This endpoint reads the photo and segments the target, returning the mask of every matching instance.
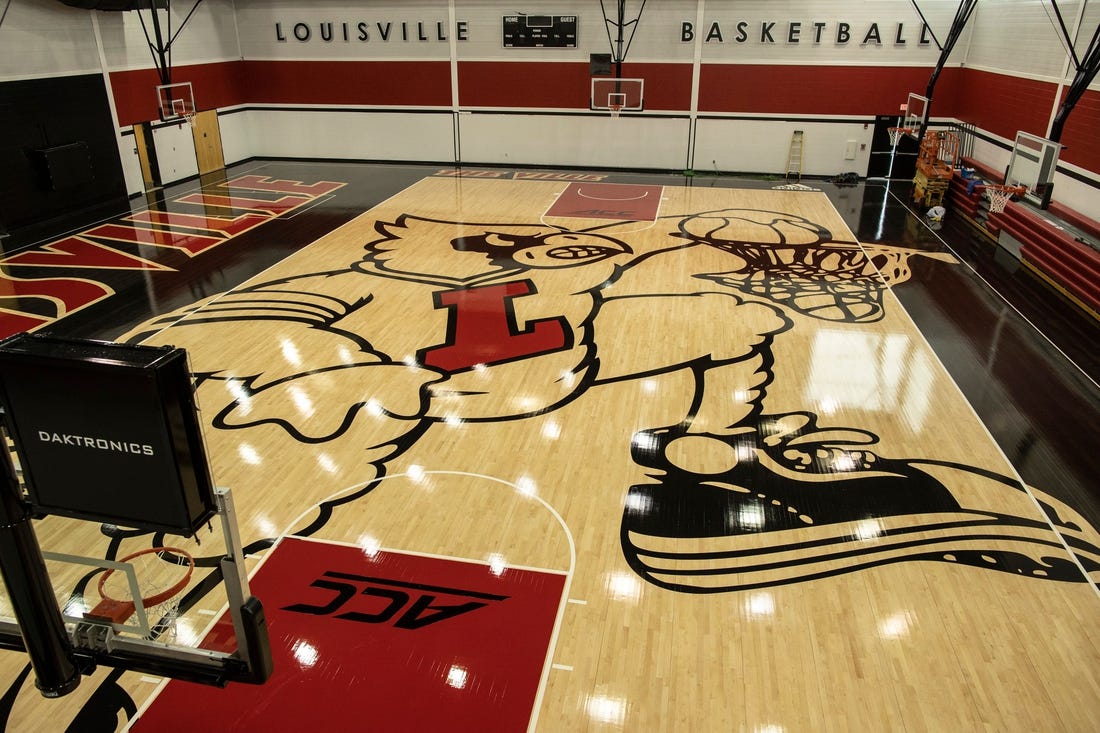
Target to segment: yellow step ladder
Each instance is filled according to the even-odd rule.
[[[792,174],[796,175],[799,182],[801,180],[802,170],[803,148],[803,130],[794,130],[792,136],[789,151],[786,175],[786,179],[790,180]]]

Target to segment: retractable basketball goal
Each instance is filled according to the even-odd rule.
[[[623,65],[641,19],[646,4],[645,0],[635,4],[634,12],[628,12],[627,0],[619,0],[609,5],[613,12],[609,13],[609,7],[601,0],[600,4],[611,54],[594,54],[590,63],[591,88],[590,99],[590,108],[595,111],[607,111],[612,118],[619,118],[623,112],[635,112],[644,110],[644,80],[639,78],[624,78]]]
[[[0,618],[0,648],[28,652],[39,689],[46,698],[67,695],[99,664],[214,685],[235,681],[263,683],[272,672],[271,650],[262,605],[249,592],[245,563],[230,491],[214,487],[207,464],[186,354],[182,349],[66,339],[22,333],[0,342],[0,399],[5,437],[13,447],[0,456],[0,566],[13,619]],[[226,606],[233,639],[205,649],[197,638],[174,644],[172,633],[186,593],[194,588],[197,562],[189,550],[163,540],[167,533],[198,543],[200,529],[213,534],[217,517],[225,555],[207,558],[200,591],[186,597]],[[42,549],[31,518],[44,522],[52,551]],[[122,541],[147,547],[117,557]],[[209,595],[214,587],[224,591],[224,599]]]

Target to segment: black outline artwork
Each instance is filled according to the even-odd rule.
[[[930,561],[970,566],[1048,580],[1087,582],[1082,572],[1100,571],[1100,549],[1088,541],[1081,525],[1057,519],[1059,533],[1078,561],[1070,560],[1048,522],[962,506],[951,490],[931,473],[947,472],[967,481],[984,480],[1006,491],[1026,491],[1015,479],[971,466],[943,461],[889,459],[869,450],[879,440],[873,433],[850,429],[820,429],[813,413],[758,416],[751,431],[725,436],[705,436],[728,446],[734,459],[728,469],[705,474],[683,470],[668,459],[667,448],[687,434],[677,426],[644,431],[635,436],[631,454],[656,482],[631,486],[621,527],[621,542],[628,565],[648,582],[673,591],[700,593],[742,591],[813,580],[899,562]],[[1047,516],[1058,516],[1052,507],[1044,507]]]
[[[858,427],[819,427],[815,413],[766,414],[766,391],[773,378],[773,340],[794,327],[794,316],[842,324],[867,324],[884,318],[883,290],[909,277],[908,259],[923,252],[835,239],[829,229],[802,216],[780,211],[729,208],[660,217],[655,224],[667,233],[666,245],[639,253],[614,233],[632,222],[605,223],[575,232],[547,224],[453,222],[405,214],[373,225],[377,237],[364,244],[365,255],[345,268],[259,283],[227,293],[211,303],[160,318],[132,340],[175,322],[174,335],[193,325],[235,324],[273,319],[327,332],[358,350],[357,363],[322,366],[269,379],[263,374],[236,376],[243,399],[257,400],[317,375],[336,376],[385,367],[421,370],[414,409],[375,408],[402,425],[378,448],[377,479],[352,495],[320,506],[318,516],[299,532],[308,536],[324,525],[334,508],[373,491],[388,462],[411,447],[440,417],[431,412],[437,394],[477,399],[478,392],[449,389],[449,383],[472,364],[447,372],[424,363],[425,354],[455,344],[456,305],[443,302],[443,294],[513,284],[519,294],[501,297],[500,307],[509,335],[529,334],[538,323],[557,324],[567,336],[556,351],[565,352],[576,384],[559,397],[522,412],[449,414],[448,419],[476,423],[522,419],[561,408],[592,388],[687,369],[694,375],[695,394],[680,423],[642,431],[635,436],[630,455],[654,482],[631,487],[620,530],[624,556],[636,573],[655,585],[682,592],[719,592],[798,582],[892,562],[933,560],[1078,583],[1100,566],[1100,552],[1072,522],[1059,526],[1078,561],[1055,557],[1066,548],[1048,540],[1029,538],[1024,530],[1050,530],[1046,523],[965,507],[928,469],[936,460],[887,458],[874,452],[880,438]],[[727,324],[748,320],[757,326],[670,353],[655,349],[652,364],[619,366],[613,353],[599,349],[605,316],[673,311],[671,300],[690,298],[692,316]],[[351,315],[374,304],[373,277],[425,285],[424,302],[449,313],[447,334],[417,350],[414,365],[375,346],[370,336],[346,325]],[[338,439],[347,432],[365,403],[346,404],[330,417],[327,431],[309,433],[287,415],[243,416],[239,399],[221,405],[211,423],[226,431],[274,423],[296,441],[316,444]],[[695,273],[678,292],[656,292],[645,286],[644,270],[667,253],[703,247],[725,253],[725,270]],[[568,315],[519,321],[512,301],[541,294],[543,273],[561,269],[589,274],[586,285],[568,294],[582,306]],[[718,475],[699,475],[676,466],[664,452],[675,440],[691,436],[723,445],[737,460]],[[724,546],[743,534],[744,549],[679,553],[645,547],[646,538],[696,545],[709,537]],[[910,527],[883,529],[874,545],[860,550],[864,537],[853,538],[851,524],[872,519],[908,517]],[[329,278],[364,277],[364,297],[350,303],[323,293]],[[800,546],[799,532],[813,526],[820,555],[783,563],[768,558]],[[727,399],[715,400],[707,386],[726,380],[751,386],[732,411]],[[1007,491],[1027,491],[1014,480],[974,467],[950,464],[951,471],[996,482]],[[433,269],[438,260],[417,253],[439,246],[467,255],[450,272]],[[476,364],[484,368],[547,354],[534,351]],[[1013,551],[972,549],[985,540],[1014,544]],[[938,539],[906,542],[914,532],[932,532]],[[228,379],[217,371],[198,374],[199,382]],[[746,230],[755,234],[751,241],[728,234]],[[635,274],[643,286],[619,287]],[[649,324],[656,329],[676,329],[675,323]]]

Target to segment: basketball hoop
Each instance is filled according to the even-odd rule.
[[[179,601],[175,598],[186,586],[190,580],[195,564],[192,555],[181,548],[161,546],[147,549],[123,557],[119,562],[133,564],[143,608],[151,612],[150,616],[155,616],[154,636],[160,637],[164,632],[174,630]],[[134,598],[127,573],[118,573],[111,567],[99,578],[98,589],[101,600],[92,610],[85,613],[84,617],[89,620],[122,625],[136,612],[136,603],[126,598]]]
[[[990,213],[1003,213],[1009,201],[1014,194],[1021,194],[1026,190],[1022,187],[990,184],[985,186],[985,193],[988,197],[990,202],[989,207]]]
[[[193,127],[196,110],[194,106],[186,103],[184,100],[174,100],[173,105],[173,111],[175,112],[177,119],[181,119],[186,122],[189,126]]]
[[[613,119],[617,119],[620,115],[624,105],[620,103],[609,103],[608,107],[610,114]]]
[[[900,139],[903,135],[911,134],[912,130],[910,128],[898,127],[889,127],[888,131],[890,135],[891,145],[895,149]]]

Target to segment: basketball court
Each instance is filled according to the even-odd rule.
[[[8,2],[0,9],[0,92],[0,119],[14,129],[0,156],[11,171],[0,205],[0,400],[7,459],[0,473],[0,731],[85,733],[215,731],[1095,731],[1100,710],[1100,376],[1096,225],[1095,81],[1100,58],[1093,10],[1052,0],[1008,14],[975,3],[751,4],[733,9],[700,0],[566,2],[549,15],[464,1],[317,8],[308,3]]]
[[[252,591],[264,604],[275,670],[266,684],[214,687],[101,667],[63,700],[43,700],[21,655],[0,656],[9,691],[8,730],[51,730],[54,714],[92,731],[126,726],[135,731],[187,730],[216,718],[220,730],[300,729],[611,730],[820,730],[858,719],[867,728],[1088,729],[1100,691],[1096,580],[1100,535],[1074,508],[1021,481],[894,293],[925,267],[964,268],[952,254],[884,243],[861,244],[824,192],[563,180],[510,180],[430,174],[228,290],[145,319],[116,340],[187,349],[213,477],[232,492]],[[123,554],[164,540],[143,532],[112,536],[98,524],[51,516],[36,522],[44,551],[85,555]],[[204,592],[196,572],[167,644],[231,651],[222,591]],[[252,199],[317,184],[256,174],[229,180],[268,189]],[[204,564],[218,533],[202,528],[193,539],[170,538]],[[54,591],[72,603],[72,577]]]

